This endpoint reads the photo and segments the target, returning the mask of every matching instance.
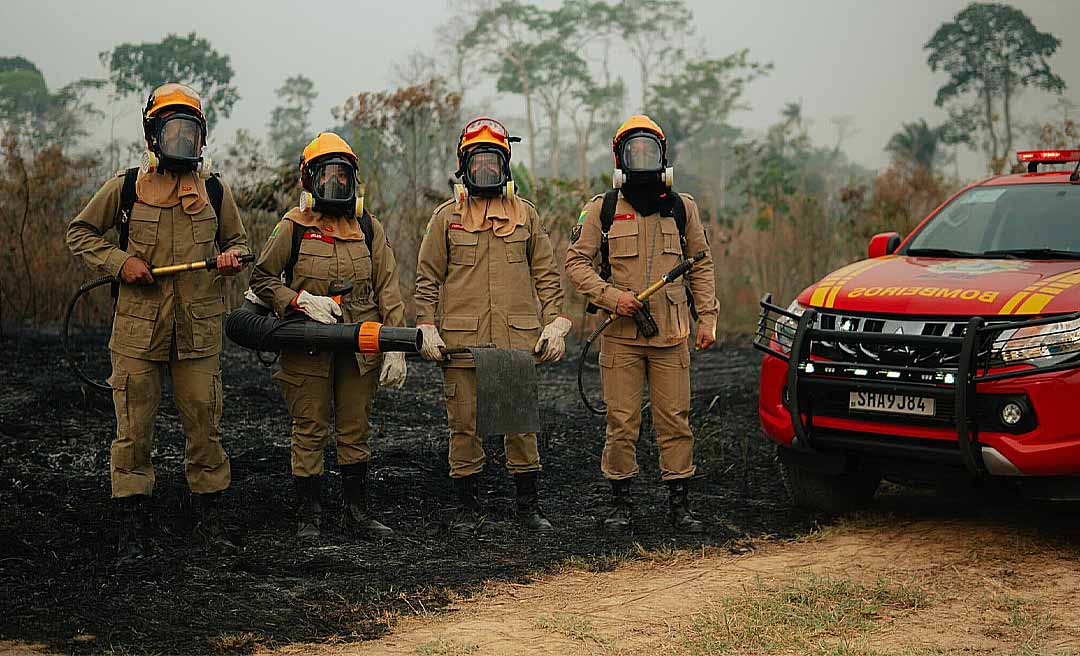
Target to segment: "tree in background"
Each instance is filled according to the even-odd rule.
[[[309,116],[317,96],[313,81],[301,74],[286,78],[276,93],[281,104],[273,108],[268,126],[270,145],[282,163],[295,163],[304,147],[315,135],[311,133]]]
[[[625,103],[626,91],[625,84],[620,79],[604,84],[597,84],[589,74],[577,79],[568,106],[568,115],[575,132],[579,181],[583,187],[587,186],[589,178],[588,171],[588,157],[598,128],[606,123],[611,127],[611,133],[621,120],[619,114]]]
[[[929,126],[924,118],[917,121],[903,124],[901,130],[893,134],[885,147],[895,162],[904,163],[923,168],[931,173],[935,173],[941,165],[947,161],[947,155],[943,147],[950,143],[949,134],[949,126],[945,125],[934,127]]]
[[[1065,82],[1051,70],[1047,60],[1059,47],[1061,41],[1049,33],[1039,32],[1022,11],[1005,5],[986,3],[971,3],[950,22],[941,25],[924,47],[929,52],[928,63],[932,71],[943,71],[950,77],[937,93],[934,105],[948,108],[958,131],[973,138],[976,133],[983,134],[982,147],[989,157],[989,169],[995,173],[1003,172],[1013,147],[1014,118],[1011,104],[1023,89],[1031,87],[1059,94],[1065,89]],[[965,99],[974,94],[974,101]]]
[[[539,7],[516,0],[502,0],[494,4],[485,0],[473,0],[463,5],[467,18],[468,29],[461,37],[458,50],[470,57],[480,58],[489,57],[492,63],[484,69],[498,78],[503,90],[523,96],[526,108],[526,121],[530,168],[536,167],[536,123],[533,106],[536,90],[535,78],[538,72],[535,56],[544,52],[539,46],[542,41],[540,34],[547,21],[546,12]],[[511,79],[515,80],[513,85],[508,84]]]
[[[653,116],[665,130],[670,152],[676,156],[684,143],[697,139],[708,128],[726,123],[733,110],[746,108],[741,99],[748,84],[772,70],[772,64],[750,61],[748,50],[744,49],[722,58],[701,58],[686,62],[682,70],[668,78],[666,82],[657,84],[648,90],[649,105],[653,108]]]
[[[525,88],[531,88],[546,116],[549,152],[550,176],[557,179],[560,175],[561,117],[575,88],[589,77],[586,63],[574,52],[566,48],[562,39],[552,38],[531,46],[524,46],[524,57],[531,63],[523,79],[512,66],[505,66],[497,84],[498,90],[524,95]]]
[[[16,133],[25,137],[24,144],[45,143],[59,145],[63,148],[70,148],[79,140],[87,135],[87,122],[100,114],[84,97],[87,92],[100,87],[105,83],[100,80],[80,79],[52,93],[39,69],[30,61],[21,56],[0,58],[0,127],[4,133]]]
[[[199,38],[194,31],[184,37],[169,33],[161,42],[126,43],[99,54],[99,59],[106,69],[115,95],[120,98],[135,95],[145,98],[155,87],[168,82],[179,82],[192,86],[201,96],[208,125],[212,127],[218,117],[228,117],[239,95],[232,81],[234,74],[228,55],[219,54],[206,39]]]
[[[611,6],[603,2],[595,2],[593,11],[597,13],[603,11],[610,22],[602,23],[612,25],[618,38],[625,40],[626,45],[638,65],[641,90],[641,111],[648,112],[652,110],[650,102],[656,98],[650,94],[656,80],[685,57],[682,45],[693,30],[693,13],[682,0],[622,0]]]

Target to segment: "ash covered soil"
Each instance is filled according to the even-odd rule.
[[[437,609],[488,580],[518,581],[577,556],[600,568],[637,549],[733,544],[744,536],[795,536],[812,528],[816,518],[788,507],[768,443],[758,437],[756,390],[759,356],[748,347],[728,347],[694,355],[692,423],[698,438],[697,461],[703,472],[692,487],[697,513],[710,527],[705,535],[674,537],[667,531],[666,491],[659,482],[655,434],[646,411],[639,448],[637,531],[620,539],[598,531],[610,492],[599,471],[604,424],[584,409],[576,393],[574,349],[562,363],[540,368],[542,503],[558,534],[542,539],[523,532],[513,519],[513,482],[504,470],[501,437],[484,440],[489,459],[484,477],[489,521],[475,539],[454,540],[444,526],[452,507],[441,377],[433,365],[410,359],[406,388],[379,391],[373,423],[373,510],[397,534],[380,542],[348,539],[341,530],[340,484],[331,444],[327,450],[328,479],[324,491],[324,537],[319,545],[302,545],[295,539],[289,459],[289,422],[280,394],[253,354],[227,343],[222,359],[224,394],[223,439],[232,462],[233,483],[225,499],[230,536],[242,547],[237,555],[222,556],[200,548],[190,537],[193,518],[183,473],[183,433],[171,395],[166,393],[156,425],[157,484],[152,502],[159,552],[142,564],[120,568],[115,563],[116,524],[109,498],[108,448],[115,426],[109,397],[83,388],[67,368],[55,336],[25,335],[0,339],[5,356],[0,363],[0,637],[76,653],[104,650],[203,653],[223,644],[222,637],[247,632],[265,647],[312,641],[370,639],[389,631],[397,614]],[[82,337],[76,343],[92,374],[101,379],[108,373],[105,337]],[[596,366],[587,371],[587,385],[598,394]]]

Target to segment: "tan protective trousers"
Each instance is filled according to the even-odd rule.
[[[606,439],[601,464],[603,474],[609,481],[634,477],[639,470],[636,458],[636,444],[639,434],[644,383],[648,380],[652,415],[659,449],[659,464],[663,481],[682,479],[694,476],[693,451],[694,440],[689,423],[690,392],[689,351],[686,342],[670,347],[651,347],[602,338],[599,358],[604,399],[607,407]]]
[[[190,490],[195,493],[213,493],[228,488],[231,478],[230,462],[221,444],[220,421],[222,410],[222,394],[219,356],[180,360],[173,352],[168,362],[137,359],[112,352],[112,373],[108,381],[112,387],[117,429],[111,448],[110,467],[113,498],[151,494],[155,483],[155,474],[151,456],[154,439],[154,424],[161,398],[161,391],[166,371],[172,380],[175,400],[186,437],[185,458],[185,474]]]
[[[341,466],[371,461],[371,449],[368,442],[373,401],[378,385],[379,367],[362,375],[354,353],[336,353],[329,376],[316,376],[281,370],[273,376],[282,389],[292,421],[291,469],[294,476],[300,477],[321,476],[324,471],[324,448],[331,434],[332,411],[336,430],[337,461]]]
[[[450,433],[449,454],[450,476],[456,478],[470,476],[483,470],[485,459],[482,437],[476,434],[477,392],[476,368],[447,367],[443,369],[445,395]],[[511,433],[504,435],[505,458],[507,470],[512,474],[541,470],[536,433]]]

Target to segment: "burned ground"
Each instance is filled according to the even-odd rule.
[[[397,613],[433,609],[488,580],[521,580],[576,555],[602,567],[634,549],[722,544],[747,535],[795,535],[811,527],[813,518],[787,508],[767,444],[758,438],[755,409],[757,354],[745,347],[725,348],[694,357],[692,422],[699,435],[698,460],[705,473],[695,482],[696,508],[711,528],[703,537],[671,537],[666,524],[666,494],[659,482],[654,434],[647,413],[639,453],[642,471],[636,486],[641,520],[634,536],[616,540],[596,530],[609,493],[598,469],[603,440],[602,422],[585,411],[577,397],[573,360],[540,369],[544,504],[559,533],[540,540],[523,533],[513,519],[513,483],[503,468],[501,440],[489,438],[485,480],[490,520],[476,539],[454,540],[445,535],[444,520],[451,508],[441,378],[434,366],[412,360],[405,389],[379,391],[374,419],[373,505],[380,519],[397,530],[394,537],[376,542],[351,541],[340,532],[340,488],[330,447],[324,515],[329,534],[319,546],[301,545],[293,538],[288,423],[284,405],[266,370],[251,353],[228,345],[223,357],[225,443],[232,460],[233,484],[227,495],[229,533],[243,546],[239,555],[224,557],[206,552],[190,541],[192,517],[182,471],[183,437],[173,400],[166,394],[156,427],[157,484],[153,500],[160,553],[137,567],[118,568],[114,562],[115,524],[109,499],[108,448],[114,425],[109,398],[82,389],[61,359],[56,338],[24,335],[1,342],[7,356],[0,365],[0,447],[4,453],[0,481],[0,637],[39,642],[69,652],[128,651],[207,652],[214,638],[250,631],[262,645],[333,639],[360,640],[385,633]],[[104,376],[104,338],[82,338],[78,350],[97,364],[89,369]],[[596,368],[587,375],[595,390]]]

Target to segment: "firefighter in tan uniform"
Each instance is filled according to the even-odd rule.
[[[717,313],[711,253],[696,205],[691,196],[670,191],[671,169],[667,167],[666,142],[662,130],[647,116],[633,116],[619,128],[613,141],[616,168],[613,180],[619,192],[607,237],[611,280],[604,280],[594,268],[604,237],[601,224],[602,194],[586,204],[572,233],[566,260],[566,271],[577,290],[596,306],[622,317],[603,334],[599,359],[607,417],[606,441],[600,468],[613,487],[613,510],[604,523],[606,530],[623,533],[631,528],[632,508],[630,485],[637,472],[636,445],[639,434],[644,381],[649,381],[651,408],[657,436],[662,477],[669,487],[671,519],[676,530],[701,533],[704,524],[690,513],[686,480],[694,475],[693,438],[688,419],[690,404],[689,349],[690,313],[686,286],[674,283],[649,299],[648,308],[660,331],[649,339],[641,336],[631,315],[643,309],[634,296],[676,265],[684,257],[704,251],[707,256],[689,272],[689,284],[699,315],[695,347],[702,350],[713,345]],[[676,204],[681,202],[685,218],[685,245],[678,226]]]
[[[134,186],[137,196],[129,217],[120,215],[123,174],[107,182],[68,226],[67,246],[90,265],[120,279],[111,339],[112,385],[117,427],[110,460],[112,493],[120,508],[119,553],[124,561],[141,557],[150,546],[146,501],[154,489],[155,475],[151,458],[153,430],[165,374],[170,375],[186,438],[185,472],[199,518],[196,528],[198,536],[219,547],[232,547],[224,533],[219,494],[230,485],[230,463],[221,443],[222,386],[220,377],[221,321],[225,311],[222,276],[236,274],[241,268],[238,255],[248,253],[246,233],[230,189],[223,185],[220,217],[216,215],[206,188],[212,181],[200,174],[207,127],[198,94],[186,86],[166,83],[151,94],[144,112],[144,132],[148,149]],[[206,259],[217,254],[217,271],[193,271],[154,281],[150,268]],[[121,221],[128,221],[128,243],[126,251],[103,237],[109,229],[121,229]]]
[[[282,318],[299,313],[321,323],[377,321],[389,326],[404,326],[404,312],[395,257],[381,223],[363,210],[363,199],[357,193],[357,158],[348,144],[335,133],[322,133],[305,148],[300,162],[301,204],[287,213],[272,232],[251,277],[251,291]],[[381,537],[394,532],[369,514],[367,487],[371,450],[368,441],[373,398],[379,385],[402,387],[406,376],[405,354],[363,355],[351,353],[314,353],[299,350],[282,352],[275,379],[281,387],[292,418],[291,466],[297,498],[298,538],[318,538],[321,527],[321,490],[324,467],[323,449],[336,423],[337,458],[342,480],[346,525],[356,536]],[[353,289],[338,299],[331,298],[331,288],[351,284]]]
[[[449,451],[450,474],[461,506],[450,529],[459,536],[471,533],[481,519],[479,480],[485,459],[482,436],[476,434],[476,406],[477,384],[474,364],[469,356],[444,356],[443,349],[494,344],[497,348],[530,349],[542,363],[562,358],[571,321],[560,315],[563,295],[548,236],[532,203],[514,195],[509,165],[511,140],[501,122],[479,117],[466,125],[459,138],[457,175],[463,182],[455,186],[456,198],[437,207],[428,225],[418,255],[416,282],[417,325],[424,333],[423,357],[442,362],[450,436]],[[538,478],[541,469],[535,433],[504,435],[507,470],[515,477],[518,516],[531,531],[550,532],[552,527],[539,508]]]

